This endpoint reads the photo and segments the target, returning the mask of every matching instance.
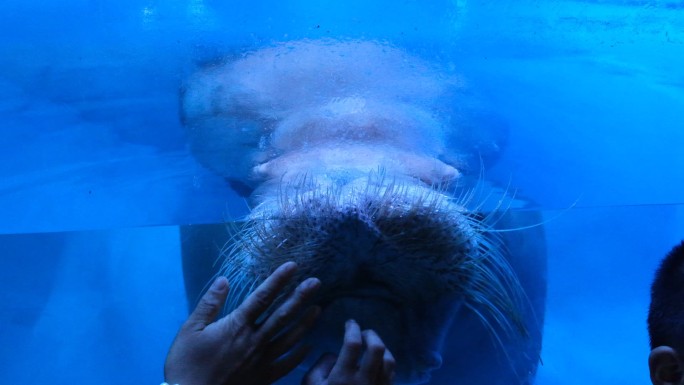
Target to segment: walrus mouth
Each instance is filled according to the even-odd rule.
[[[344,297],[364,299],[371,298],[384,301],[393,304],[397,305],[401,304],[401,299],[393,294],[393,287],[388,284],[382,283],[375,284],[373,283],[366,283],[361,286],[348,290],[337,290],[334,296],[325,297],[319,298],[319,303],[323,304],[334,300],[338,298]]]
[[[341,288],[333,290],[327,290],[326,294],[319,296],[316,302],[324,311],[336,302],[340,301],[351,300],[362,303],[371,301],[376,302],[381,302],[391,306],[397,309],[407,304],[394,293],[394,288],[387,284],[369,284],[364,282],[349,288]]]

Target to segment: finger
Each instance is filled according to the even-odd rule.
[[[345,326],[345,332],[342,349],[341,348],[337,364],[335,366],[344,371],[356,371],[358,361],[361,355],[363,346],[361,331],[358,324],[353,320],[348,320]]]
[[[396,362],[394,357],[390,351],[390,350],[386,348],[383,357],[383,363],[382,378],[378,383],[385,384],[391,384],[393,380],[395,373],[394,371],[396,366]]]
[[[315,385],[322,384],[329,376],[332,369],[335,365],[337,358],[336,356],[330,353],[325,353],[327,354],[323,354],[309,370],[302,381],[302,385]]]
[[[305,313],[299,321],[291,329],[274,339],[269,350],[267,359],[274,360],[281,356],[294,347],[302,339],[315,323],[321,311],[321,308],[317,306],[311,306]]]
[[[383,366],[383,357],[386,349],[384,343],[376,333],[372,330],[367,330],[362,333],[363,341],[365,345],[365,351],[361,360],[359,371],[364,378],[371,380],[377,379],[382,372]]]
[[[243,322],[253,324],[265,310],[266,311],[280,292],[285,287],[287,283],[295,274],[297,267],[296,263],[292,262],[286,262],[279,267],[238,307],[233,314]]]
[[[198,304],[187,320],[185,326],[192,328],[195,330],[202,330],[214,321],[220,312],[224,304],[228,294],[229,288],[228,282],[226,277],[220,276],[214,280],[214,281],[206,293],[203,295]]]
[[[293,321],[307,302],[321,286],[321,282],[316,278],[309,278],[300,284],[285,302],[277,308],[274,311],[267,319],[261,327],[259,331],[260,337],[268,341],[280,332]]]

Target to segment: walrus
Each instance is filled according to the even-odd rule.
[[[204,165],[219,174],[249,203],[250,214],[228,226],[196,226],[182,229],[184,267],[188,297],[192,304],[211,274],[225,274],[234,286],[225,309],[231,311],[280,264],[291,259],[299,264],[299,280],[315,275],[323,282],[317,302],[324,309],[311,338],[319,352],[338,350],[345,321],[351,318],[381,336],[397,360],[397,384],[454,383],[531,384],[540,356],[545,290],[545,257],[540,216],[535,212],[510,210],[511,200],[506,191],[486,187],[481,174],[484,162],[493,162],[505,141],[506,131],[499,119],[480,107],[462,76],[386,42],[323,39],[281,42],[207,63],[185,81],[181,94],[181,119],[188,132],[192,154]],[[208,261],[218,256],[221,262],[213,271]]]

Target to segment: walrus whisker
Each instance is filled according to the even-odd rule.
[[[490,337],[494,342],[500,348],[500,352],[503,353],[506,363],[514,374],[520,379],[523,377],[518,371],[514,364],[513,365],[513,360],[501,337],[498,334],[493,326],[489,322],[485,316],[478,310],[466,305],[466,307],[474,313],[481,321],[485,327],[489,332]]]
[[[471,297],[473,305],[479,305],[485,309],[487,314],[497,326],[507,334],[509,335],[513,327],[510,322],[506,318],[506,316],[503,311],[499,310],[500,304],[493,302],[489,296],[485,295]]]
[[[243,279],[238,281],[239,286],[237,290],[233,292],[229,295],[230,301],[226,310],[228,312],[235,310],[244,300],[249,292],[251,291],[247,289],[253,287],[253,282]]]
[[[476,194],[478,193],[479,187],[484,179],[484,166],[482,162],[479,164],[481,164],[477,179],[476,180],[474,186],[466,189],[461,189],[462,193],[457,201],[457,204],[463,207],[468,207],[475,199]],[[481,202],[487,201],[482,199],[477,199]],[[472,210],[477,212],[478,207]]]
[[[487,312],[492,319],[509,337],[514,335],[513,331],[517,329],[517,336],[526,337],[527,332],[518,317],[514,305],[506,294],[501,292],[497,293],[497,291],[505,290],[501,284],[492,284],[492,282],[484,282],[481,280],[475,280],[469,288],[466,303],[470,303],[482,306]],[[484,274],[482,278],[491,277],[491,275]]]
[[[503,203],[500,199],[496,207],[491,211],[484,216],[483,222],[486,224],[487,228],[493,229],[506,216],[509,211],[512,204],[512,200],[508,200],[508,206],[502,210],[501,206]]]
[[[465,195],[462,194],[463,200],[458,202],[460,206],[466,207],[470,207],[471,203],[475,201],[482,202],[481,195],[483,191],[482,191],[481,187],[484,181],[485,169],[482,164],[478,173],[473,183],[467,184],[471,187],[464,188],[460,186],[456,186],[456,188],[466,191]]]
[[[501,351],[505,352],[506,350],[505,345],[501,337],[498,333],[495,327],[492,325],[490,320],[478,309],[472,304],[467,303],[463,305],[470,311],[475,314],[482,323],[485,328],[489,333],[490,338],[500,347]],[[507,352],[506,354],[507,358],[508,356]]]
[[[498,198],[496,206],[492,209],[484,216],[483,221],[491,223],[493,215],[499,215],[499,217],[503,217],[510,208],[510,206],[512,199],[508,200],[509,205],[506,209],[502,210],[501,209],[503,203],[503,199],[499,199]],[[495,192],[490,189],[487,195],[483,198],[479,199],[480,203],[471,209],[472,212],[482,212],[485,203],[491,199]],[[501,195],[502,198],[506,197],[508,194],[508,189],[510,186],[510,179],[509,184]],[[478,186],[480,185],[478,181]],[[496,222],[492,223],[495,224]]]
[[[221,246],[215,245],[219,250],[216,258],[212,264],[212,267],[216,267],[217,264],[221,263],[221,267],[218,272],[213,275],[210,280],[206,282],[200,291],[195,299],[195,303],[198,302],[202,295],[204,293],[208,290],[211,285],[213,281],[221,275],[221,271],[224,264],[226,254],[232,254],[231,249],[235,247],[235,243],[234,242],[238,233],[234,231],[237,227],[234,223],[226,222],[224,224],[229,232],[229,241],[225,243]],[[233,277],[228,275],[229,282],[233,282]],[[223,275],[227,275],[224,271]]]
[[[552,221],[554,221],[564,215],[568,211],[572,209],[577,205],[578,201],[574,201],[572,205],[562,210],[554,216],[535,224],[506,229],[492,229],[492,232],[502,233],[518,231],[530,229],[538,227],[543,226]]]
[[[494,312],[506,310],[508,319],[513,320],[522,336],[528,335],[523,322],[519,319],[518,310],[524,293],[515,273],[493,242],[501,242],[491,237],[483,237],[478,243],[479,254],[483,256],[483,260],[474,264],[473,268],[478,274],[473,274],[473,286],[479,289],[482,288],[482,293],[492,295],[500,300],[498,303],[501,307]],[[472,293],[478,293],[477,290]],[[496,309],[489,309],[493,311]]]
[[[230,285],[229,295],[226,301],[226,312],[232,311],[237,305],[238,299],[240,296],[240,292],[245,286],[245,280],[244,276],[237,271],[237,269],[233,269],[233,271],[225,273],[224,274],[229,281]]]
[[[484,221],[488,224],[489,228],[494,228],[506,215],[511,209],[513,203],[518,192],[516,188],[507,200],[508,204],[506,208],[502,210],[501,209],[503,202],[503,198],[509,196],[509,191],[511,183],[511,179],[509,177],[509,182],[504,191],[501,195],[502,199],[500,199],[494,209],[486,216]],[[492,217],[498,213],[498,218],[492,221]]]
[[[219,258],[217,258],[217,263],[219,259],[223,259],[222,264],[225,264],[226,256],[234,255],[242,245],[240,244],[241,236],[237,233],[230,236],[229,240],[225,243],[219,254]]]

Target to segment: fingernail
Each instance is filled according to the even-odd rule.
[[[214,290],[223,290],[227,287],[228,281],[227,283],[227,278],[223,277],[224,276],[220,276],[216,278],[212,286]]]
[[[353,319],[349,319],[346,323],[345,327],[349,327],[355,324],[356,323]]]
[[[302,289],[307,290],[314,290],[321,286],[321,281],[316,278],[309,278],[304,281],[300,285]]]

